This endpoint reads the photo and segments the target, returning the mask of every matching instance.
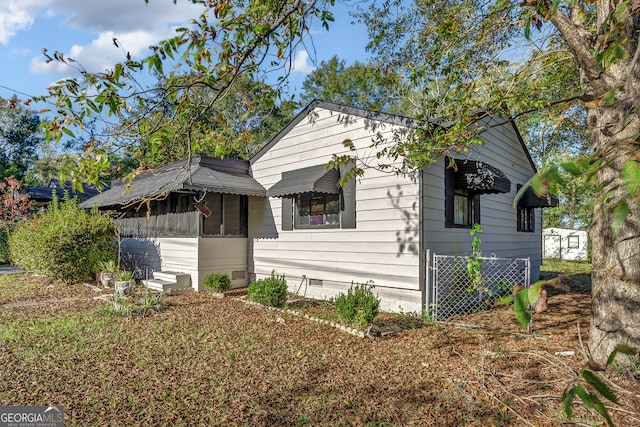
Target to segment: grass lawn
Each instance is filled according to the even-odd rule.
[[[591,273],[592,268],[591,263],[587,262],[579,261],[563,261],[551,259],[544,259],[541,267],[541,271],[568,274]]]
[[[237,296],[217,299],[208,294],[186,294],[167,297],[167,311],[145,317],[118,317],[102,314],[103,302],[94,300],[92,290],[82,285],[64,286],[24,275],[0,279],[0,405],[64,405],[66,426],[241,425],[253,426],[298,425],[386,425],[535,426],[559,425],[564,419],[560,397],[585,365],[578,338],[578,322],[583,340],[587,339],[589,316],[589,296],[575,293],[556,295],[549,300],[549,312],[534,315],[534,334],[524,334],[507,306],[464,318],[466,326],[425,323],[392,336],[373,340],[358,338],[321,323],[238,301]],[[628,392],[618,392],[622,406],[608,405],[613,418],[619,426],[640,425],[640,402],[638,380],[621,371],[609,370],[606,377]],[[575,403],[575,418],[585,425],[602,425],[600,416]],[[555,356],[556,351],[575,351],[572,357]],[[35,306],[15,303],[40,301]],[[79,299],[60,301],[74,294]]]

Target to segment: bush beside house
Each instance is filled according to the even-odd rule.
[[[113,221],[109,215],[95,211],[89,212],[79,207],[76,199],[61,201],[53,200],[48,210],[37,215],[32,221],[19,223],[9,237],[10,258],[16,266],[48,276],[52,276],[64,281],[73,282],[94,279],[94,274],[100,270],[100,262],[106,259],[114,259],[116,255],[116,248],[113,241],[115,235]]]
[[[345,322],[352,324],[356,324],[360,326],[366,326],[372,322],[379,312],[380,300],[373,292],[374,287],[372,282],[360,284],[357,283],[349,289],[347,294],[340,293],[335,302],[336,310]]]
[[[205,286],[209,291],[214,292],[223,292],[229,290],[231,285],[231,281],[229,275],[225,273],[210,273],[206,275],[203,281]]]
[[[279,277],[272,273],[271,277],[260,279],[251,283],[248,288],[248,295],[250,300],[256,302],[269,306],[278,307],[284,307],[287,299],[287,285],[284,276]]]

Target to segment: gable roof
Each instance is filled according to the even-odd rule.
[[[173,191],[185,190],[214,192],[232,194],[259,196],[266,196],[266,190],[256,181],[248,175],[248,162],[234,159],[220,159],[207,156],[199,156],[191,159],[175,162],[154,170],[147,171],[134,178],[129,188],[121,181],[115,181],[110,189],[82,203],[82,207],[89,208],[95,205],[100,207],[124,205],[152,197],[160,196]]]
[[[393,124],[410,128],[417,128],[417,120],[402,116],[364,109],[316,99],[310,103],[295,117],[275,136],[250,159],[251,165],[261,157],[305,118],[316,108],[320,108],[377,121]]]
[[[311,102],[277,134],[250,159],[250,165],[258,160],[304,119],[309,116],[314,109],[320,108],[345,114],[405,127],[412,129],[417,129],[419,124],[416,119],[403,116],[348,106],[341,104],[316,99]],[[502,117],[506,123],[510,123],[523,150],[534,172],[537,172],[537,167],[530,154],[515,123],[511,117]],[[428,123],[446,128],[451,126],[454,123],[445,123],[436,119],[426,121]],[[478,117],[478,119],[486,115],[494,116],[491,112],[483,111]]]

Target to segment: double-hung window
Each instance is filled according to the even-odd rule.
[[[267,196],[281,198],[282,216],[282,231],[288,231],[298,229],[325,228],[340,228],[345,229],[356,228],[356,179],[349,180],[341,186],[338,184],[340,177],[349,172],[353,165],[349,164],[341,166],[337,169],[328,169],[324,163],[314,166],[283,172],[281,179],[267,190]]]
[[[455,227],[472,227],[474,223],[479,223],[480,219],[478,218],[474,218],[474,197],[470,196],[469,192],[465,190],[455,190],[453,204],[453,223]]]
[[[533,208],[529,207],[525,207],[518,205],[517,210],[517,216],[518,214],[517,222],[517,232],[534,232],[534,225],[535,219],[534,212]]]
[[[328,227],[340,225],[340,194],[308,192],[298,194],[295,200],[295,214],[294,223],[295,227],[317,227],[324,226]]]
[[[467,159],[453,159],[446,157],[445,162],[445,228],[472,228],[474,224],[480,224],[480,195],[486,194],[509,193],[511,182],[502,171],[484,162]]]

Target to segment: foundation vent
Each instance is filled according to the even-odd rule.
[[[237,271],[232,271],[231,278],[233,280],[239,280],[246,279],[247,275],[246,274],[246,270],[235,270]]]
[[[323,280],[319,279],[309,279],[309,286],[313,286],[322,287],[323,285]]]

